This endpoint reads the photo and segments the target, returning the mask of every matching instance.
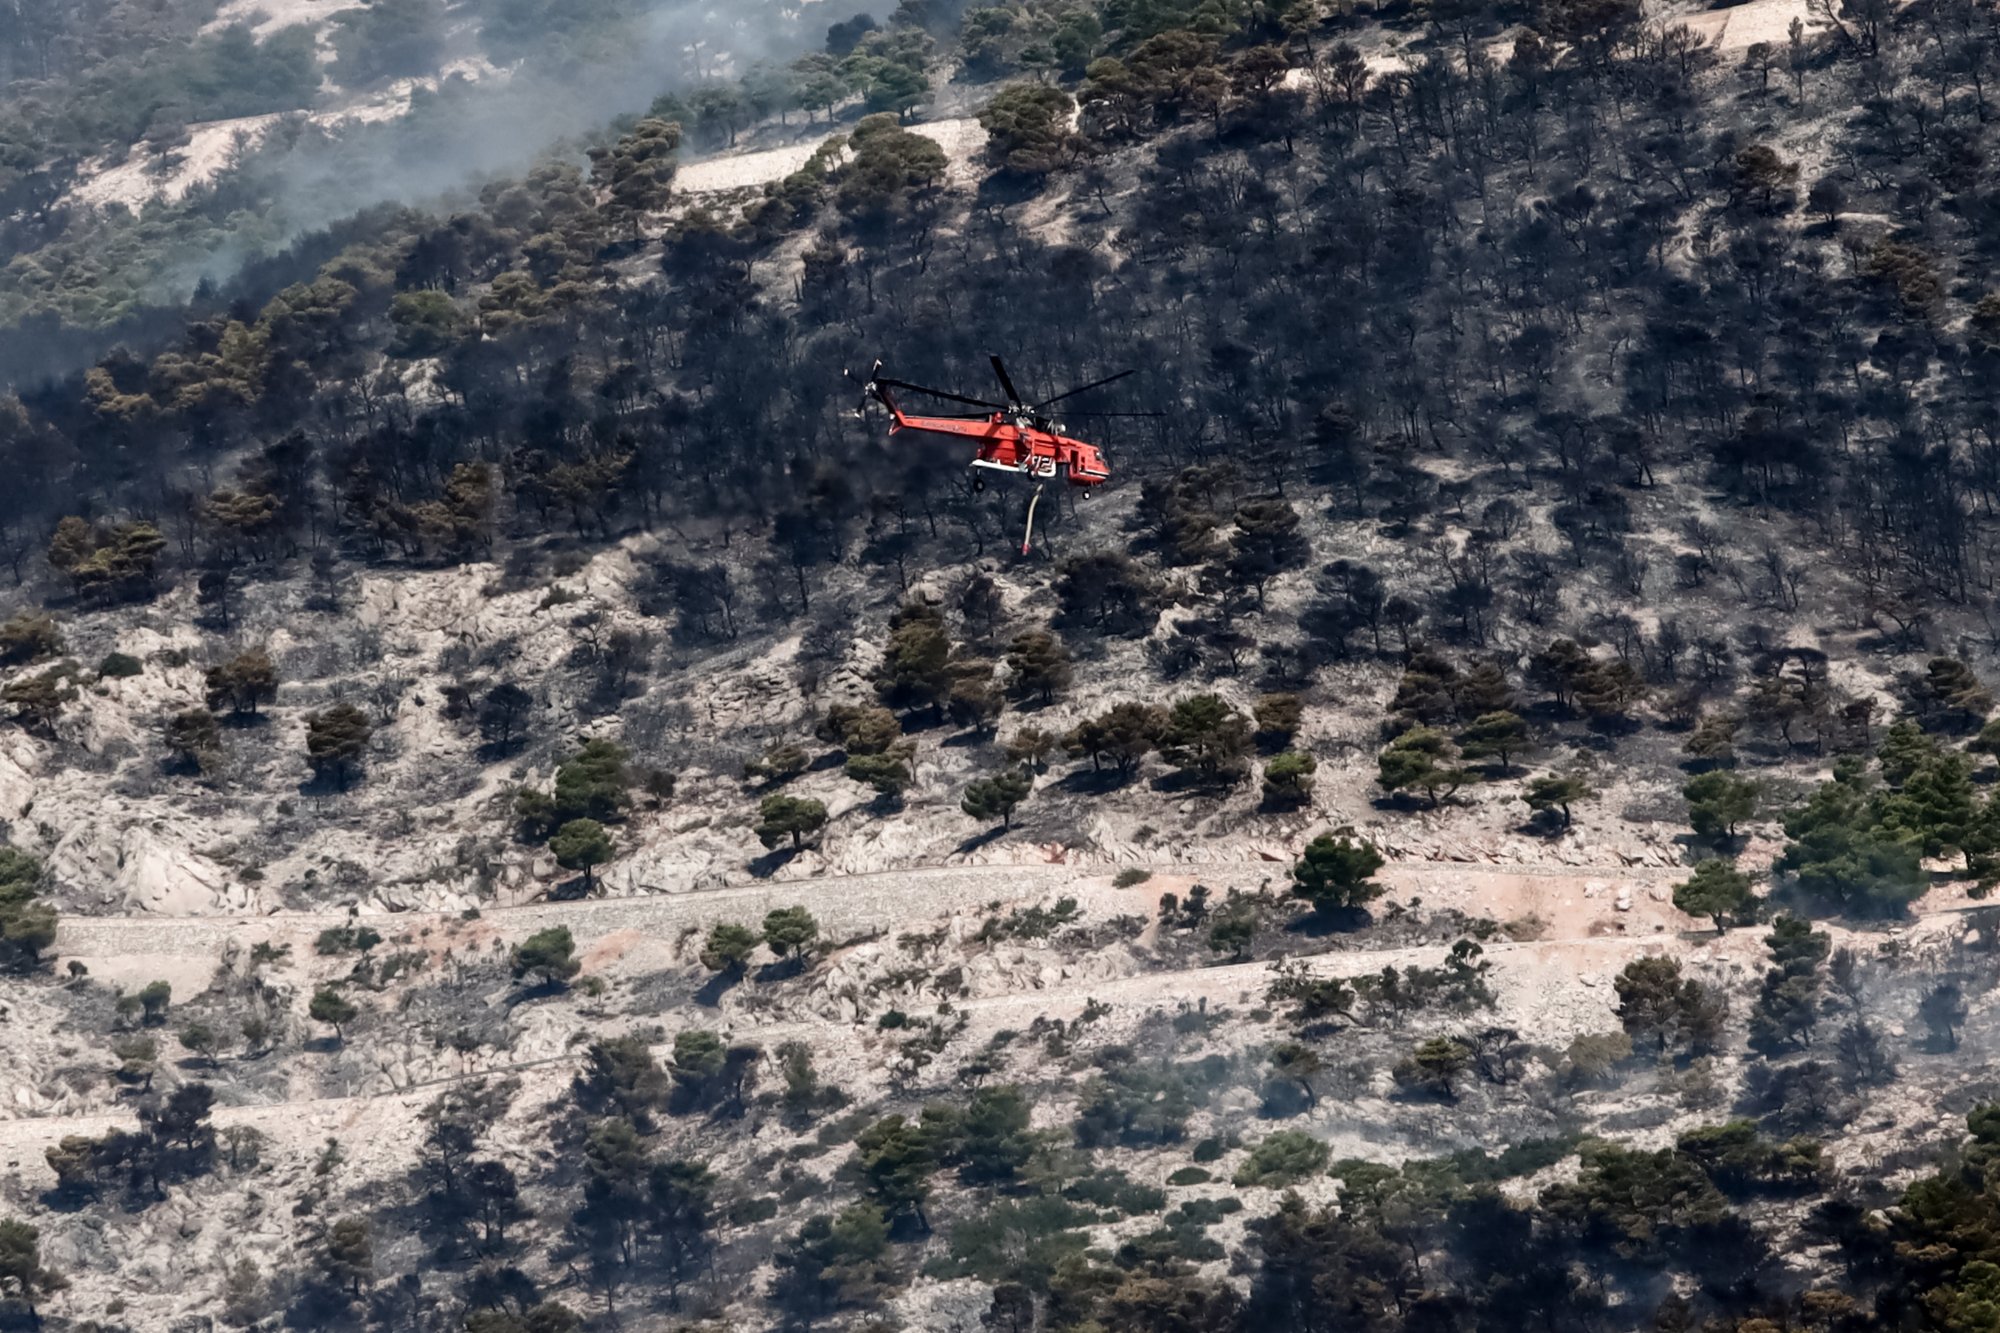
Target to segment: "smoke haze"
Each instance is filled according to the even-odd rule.
[[[681,0],[657,5],[639,16],[616,44],[525,63],[526,67],[487,81],[451,80],[436,94],[419,93],[410,116],[377,124],[347,124],[328,130],[305,124],[291,140],[254,153],[248,168],[260,193],[267,192],[286,238],[384,203],[426,204],[490,176],[516,173],[553,146],[594,132],[619,116],[642,112],[659,96],[713,77],[735,77],[759,61],[789,61],[821,45],[827,26],[864,10],[863,0],[819,0],[803,5],[748,1]]]
[[[611,33],[554,32],[517,66],[483,80],[449,77],[437,92],[417,91],[409,114],[393,120],[320,126],[301,115],[285,120],[205,196],[190,201],[217,219],[218,226],[189,229],[204,238],[197,248],[158,256],[156,274],[148,283],[150,305],[106,326],[74,326],[46,313],[0,328],[0,381],[21,387],[72,373],[119,344],[148,344],[180,327],[181,308],[203,283],[221,296],[259,303],[282,286],[304,278],[354,236],[340,224],[385,204],[438,208],[489,179],[519,174],[543,154],[601,131],[619,117],[643,113],[657,97],[712,79],[738,77],[760,61],[787,62],[821,47],[829,26],[872,8],[862,0],[657,0]],[[476,31],[455,33],[451,57],[462,58],[476,49]]]

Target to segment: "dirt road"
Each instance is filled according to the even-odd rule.
[[[1658,867],[1476,864],[1406,861],[1385,866],[1377,915],[1419,909],[1515,923],[1536,938],[1492,938],[1484,947],[1498,1001],[1490,1019],[1550,1045],[1613,1021],[1612,979],[1631,958],[1671,951],[1705,974],[1752,975],[1762,961],[1762,931],[1745,928],[1717,938],[1671,908],[1669,886],[1686,872]],[[1083,902],[1086,920],[1152,913],[1159,895],[1204,883],[1215,894],[1281,885],[1284,867],[1270,861],[1156,865],[1145,882],[1119,890],[1110,869],[1053,865],[943,867],[762,885],[681,895],[539,904],[489,910],[475,919],[415,913],[362,918],[386,935],[512,941],[554,924],[570,926],[583,952],[612,934],[670,940],[720,921],[754,922],[774,907],[807,903],[832,939],[848,939],[1072,896]],[[93,975],[150,975],[169,962],[210,974],[231,947],[288,944],[305,957],[317,932],[350,920],[345,914],[305,913],[249,918],[64,918],[58,940],[59,957],[85,960]],[[1093,1003],[1127,1015],[1200,1002],[1229,1006],[1261,1004],[1274,958],[1084,980],[1066,979],[956,1002],[977,1034],[1026,1026],[1039,1016],[1071,1020]],[[562,1069],[581,1059],[581,1049],[551,1057],[496,1063],[379,1092],[216,1108],[215,1123],[340,1137],[400,1133],[439,1087],[469,1079]],[[0,1156],[11,1168],[40,1176],[42,1151],[66,1134],[96,1134],[135,1122],[128,1112],[0,1119]],[[744,1009],[727,1015],[732,1035],[771,1048],[793,1037],[846,1046],[870,1043],[874,1025],[778,1019]],[[1450,947],[1444,943],[1312,953],[1302,940],[1299,960],[1312,974],[1353,977],[1394,967],[1437,965]],[[1968,906],[1946,894],[1920,914],[1915,929],[1940,929]]]
[[[723,922],[755,922],[773,909],[807,904],[830,937],[846,937],[902,928],[932,918],[980,911],[991,905],[1015,906],[1069,894],[1132,912],[1151,912],[1161,893],[1200,881],[1218,895],[1283,883],[1286,867],[1272,861],[1162,864],[1144,867],[1153,877],[1124,891],[1111,888],[1117,867],[1054,865],[967,865],[772,882],[690,893],[543,903],[484,909],[475,919],[510,942],[556,924],[569,926],[579,939],[628,929],[668,938]],[[1449,908],[1502,921],[1534,915],[1556,934],[1633,933],[1662,923],[1660,890],[1676,873],[1651,867],[1501,866],[1451,862],[1400,862],[1381,872],[1391,898],[1416,897],[1427,911]],[[343,911],[244,916],[63,916],[55,948],[58,966],[74,958],[92,967],[119,957],[161,957],[218,962],[229,948],[289,944],[304,952],[320,932],[351,920]],[[411,911],[359,918],[388,936],[456,930],[469,920],[463,915]],[[1632,908],[1622,914],[1616,907],[1619,886],[1633,891]]]

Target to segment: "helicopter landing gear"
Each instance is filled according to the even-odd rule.
[[[973,493],[978,494],[983,493],[986,488],[986,484],[982,476],[975,472],[972,481],[972,489]]]

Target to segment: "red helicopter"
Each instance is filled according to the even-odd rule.
[[[999,403],[883,377],[879,360],[865,383],[863,403],[855,415],[865,421],[868,401],[879,402],[890,413],[892,436],[904,430],[977,442],[978,451],[970,467],[1038,480],[1030,502],[1022,555],[1030,552],[1035,511],[1045,482],[1062,474],[1072,486],[1093,488],[1109,480],[1110,470],[1098,446],[1063,435],[1061,422],[1045,414],[1049,407],[1135,374],[1130,369],[1033,404],[1024,403],[1000,357],[989,358],[1008,401]],[[914,393],[982,409],[978,412],[911,415],[899,407],[895,392]],[[1159,416],[1153,412],[1099,412],[1074,415],[1101,417]],[[975,472],[974,490],[984,489],[984,477]]]

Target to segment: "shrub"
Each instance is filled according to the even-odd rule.
[[[1302,725],[1304,710],[1303,702],[1296,695],[1287,693],[1269,693],[1259,696],[1252,707],[1259,738],[1277,747],[1288,746]]]
[[[968,786],[961,803],[962,812],[976,819],[989,822],[996,817],[1001,821],[1003,829],[1011,828],[1011,817],[1014,810],[1032,789],[1032,779],[1024,770],[1005,770],[989,778],[976,780]]]
[[[828,816],[825,804],[815,799],[794,797],[782,794],[775,794],[765,798],[760,805],[758,822],[753,831],[765,847],[774,848],[788,839],[795,850],[802,847],[805,837],[817,833],[826,826]]]
[[[335,1029],[336,1041],[344,1040],[344,1027],[358,1016],[359,1009],[331,987],[321,987],[314,994],[309,1003],[309,1017],[318,1022],[326,1023]]]
[[[782,785],[805,773],[810,766],[810,757],[802,747],[788,743],[775,743],[767,749],[762,757],[744,762],[745,779],[760,780],[773,787]]]
[[[1262,1141],[1233,1176],[1232,1183],[1240,1188],[1251,1186],[1286,1187],[1324,1172],[1330,1160],[1330,1152],[1325,1144],[1302,1131],[1284,1130],[1272,1134]]]
[[[254,716],[260,704],[275,697],[278,684],[277,669],[267,652],[254,649],[238,654],[227,662],[209,669],[205,675],[205,701],[211,712],[227,706],[233,714]]]
[[[557,985],[578,974],[581,964],[574,956],[574,941],[570,931],[565,925],[543,929],[512,949],[510,959],[510,970],[516,980],[539,984]]]
[[[307,754],[314,771],[322,775],[330,773],[341,789],[345,790],[351,781],[353,770],[367,750],[373,729],[365,714],[354,705],[341,703],[310,715],[307,720]]]
[[[1098,1170],[1071,1182],[1062,1189],[1062,1197],[1073,1202],[1086,1203],[1134,1216],[1158,1212],[1165,1208],[1167,1200],[1164,1191],[1156,1187],[1133,1181],[1122,1169],[1110,1168]]]
[[[819,937],[819,928],[815,918],[802,905],[768,912],[763,925],[764,940],[773,953],[782,958],[796,954],[802,957],[809,953]]]
[[[1233,783],[1243,772],[1242,757],[1250,746],[1251,724],[1216,695],[1204,693],[1174,703],[1158,742],[1162,757],[1174,767],[1207,782]]]
[[[551,793],[524,787],[516,796],[517,811],[525,829],[535,837],[550,837],[571,821],[591,820],[601,824],[620,821],[629,807],[634,776],[629,767],[629,751],[611,742],[599,739],[590,741],[558,768]]]
[[[49,614],[21,611],[0,623],[0,664],[30,663],[61,653],[62,639],[55,618]]]
[[[1347,829],[1337,834],[1322,834],[1308,844],[1292,871],[1294,895],[1311,900],[1316,911],[1324,912],[1361,906],[1383,893],[1383,887],[1372,879],[1385,862],[1371,843],[1351,838]]]
[[[1834,778],[1820,786],[1806,806],[1787,815],[1784,828],[1792,840],[1775,865],[1777,872],[1794,876],[1799,888],[1809,895],[1849,911],[1873,914],[1898,914],[1929,886],[1921,861],[1921,847],[1880,823],[1887,801],[1870,789],[1866,777],[1851,766],[1837,766]]]
[[[733,923],[718,923],[712,927],[700,954],[700,961],[706,969],[717,972],[740,973],[762,938],[749,928]]]
[[[1693,979],[1683,977],[1679,960],[1663,957],[1647,957],[1629,962],[1613,982],[1619,1000],[1618,1015],[1626,1033],[1635,1041],[1661,1051],[1685,1047],[1698,1052],[1711,1047],[1719,1040],[1726,1015],[1726,1004],[1720,992]]]
[[[1230,898],[1221,909],[1214,914],[1207,940],[1208,946],[1213,952],[1229,954],[1232,961],[1240,961],[1255,938],[1259,922],[1257,910],[1253,902],[1232,892]]]
[[[1532,780],[1523,794],[1523,799],[1538,816],[1553,816],[1559,819],[1561,828],[1567,830],[1572,825],[1572,806],[1576,803],[1589,799],[1596,794],[1581,778],[1573,775],[1546,775]]]
[[[1044,1287],[1063,1261],[1079,1262],[1091,1239],[1085,1228],[1098,1220],[1091,1209],[1054,1195],[1032,1195],[1017,1199],[1007,1199],[971,1212],[951,1227],[947,1273],[1000,1283],[1029,1282]]]
[[[38,896],[43,867],[39,861],[12,848],[0,847],[0,970],[28,970],[40,964],[42,951],[54,945],[57,932],[57,912]]]
[[[1735,837],[1738,826],[1755,816],[1760,792],[1759,784],[1728,771],[1716,770],[1696,776],[1683,786],[1683,795],[1689,805],[1690,823],[1697,835],[1718,843]]]
[[[1718,933],[1725,931],[1732,920],[1754,910],[1756,900],[1751,890],[1751,879],[1727,860],[1709,857],[1698,864],[1689,879],[1674,887],[1673,900],[1675,908],[1689,915],[1707,917],[1713,920]]]
[[[588,895],[593,889],[595,868],[613,859],[617,851],[605,827],[595,819],[579,818],[564,823],[550,839],[549,848],[561,867],[582,872],[584,892]]]
[[[1600,1086],[1609,1082],[1616,1067],[1632,1057],[1633,1045],[1631,1037],[1623,1031],[1603,1033],[1584,1033],[1573,1039],[1566,1051],[1562,1071],[1564,1081],[1573,1087]]]
[[[1452,1038],[1438,1037],[1425,1040],[1393,1068],[1392,1075],[1398,1085],[1407,1089],[1432,1093],[1450,1099],[1456,1098],[1458,1080],[1472,1064],[1472,1053],[1465,1043]]]
[[[381,942],[382,938],[379,932],[370,927],[357,925],[351,922],[345,925],[326,929],[317,936],[315,943],[315,952],[322,956],[336,956],[354,952],[368,952]]]
[[[1429,806],[1435,808],[1462,786],[1475,780],[1475,775],[1457,764],[1458,754],[1456,747],[1441,731],[1418,725],[1394,739],[1378,756],[1378,784],[1391,795],[1411,790],[1423,792]]]
[[[1127,1065],[1090,1080],[1082,1091],[1075,1131],[1079,1145],[1087,1148],[1117,1145],[1135,1147],[1180,1141],[1194,1106],[1194,1096],[1180,1072],[1169,1064]]]
[[[1266,764],[1263,780],[1263,798],[1273,806],[1291,807],[1304,803],[1310,795],[1318,763],[1311,754],[1295,751],[1287,751],[1277,755]]]

